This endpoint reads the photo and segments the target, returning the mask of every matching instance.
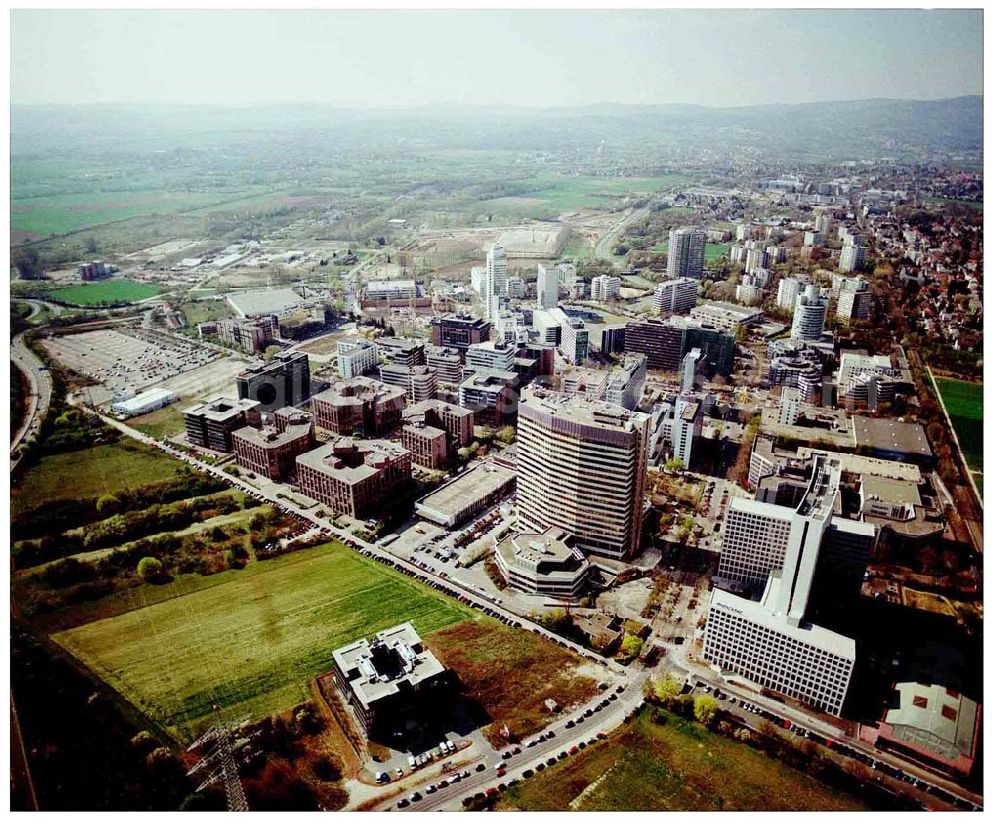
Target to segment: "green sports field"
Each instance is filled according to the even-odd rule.
[[[982,489],[983,453],[983,384],[935,376],[935,381],[966,460],[978,486]]]
[[[137,302],[158,295],[159,289],[154,285],[125,280],[109,280],[101,282],[91,283],[54,290],[50,295],[54,300],[81,306],[92,306],[108,304]]]
[[[183,740],[189,739],[217,702],[230,718],[256,718],[289,708],[308,697],[307,679],[331,669],[330,653],[335,648],[405,620],[411,620],[421,636],[476,615],[471,610],[425,586],[337,544],[333,543],[255,564],[213,586],[105,619],[56,634],[53,638],[148,715]]]

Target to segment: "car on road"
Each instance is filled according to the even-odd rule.
[[[400,798],[396,803],[396,807],[400,809],[407,807],[410,803],[407,798]]]
[[[420,801],[422,797],[419,792],[415,791],[409,797],[410,802],[415,802]]]

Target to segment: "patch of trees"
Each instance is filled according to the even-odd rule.
[[[176,478],[167,481],[142,485],[130,490],[123,490],[113,495],[55,499],[13,516],[11,523],[12,538],[20,540],[42,536],[47,537],[93,522],[102,515],[106,517],[117,512],[141,510],[156,504],[163,504],[222,491],[226,488],[226,484],[213,476],[199,474],[185,468],[178,471]],[[100,509],[98,503],[103,500]]]
[[[34,785],[41,810],[121,810],[144,811],[177,809],[193,788],[183,768],[170,751],[148,758],[168,742],[139,727],[138,714],[124,715],[117,705],[96,691],[99,687],[50,645],[18,623],[11,622],[11,690],[16,704]]]

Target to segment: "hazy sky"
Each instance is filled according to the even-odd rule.
[[[144,102],[211,104],[326,103],[344,105],[478,104],[573,105],[603,102],[729,105],[883,97],[933,98],[982,93],[982,13],[978,11],[547,11],[68,11],[15,11],[11,12],[13,103],[95,103]]]

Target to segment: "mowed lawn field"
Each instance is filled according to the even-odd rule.
[[[959,442],[960,447],[980,489],[982,491],[983,451],[983,384],[935,376],[935,381]]]
[[[50,294],[51,299],[79,306],[89,306],[127,302],[132,303],[153,297],[159,293],[159,288],[154,285],[127,280],[109,280],[53,290]]]
[[[83,498],[110,494],[148,484],[169,480],[176,471],[185,468],[184,464],[167,455],[139,444],[124,441],[75,451],[44,456],[27,474],[13,497],[12,506],[14,513],[39,506],[47,501],[65,498]]]
[[[308,697],[308,678],[330,670],[332,649],[409,619],[422,636],[476,615],[458,602],[333,542],[274,559],[255,563],[220,584],[59,633],[52,637],[144,712],[184,742],[190,739],[218,702],[228,719],[256,718],[287,709]]]
[[[503,807],[523,810],[642,811],[841,811],[866,809],[862,803],[744,744],[729,739],[672,714],[666,714],[661,725],[654,721],[655,710],[647,705],[633,722],[573,757],[504,792]]]

